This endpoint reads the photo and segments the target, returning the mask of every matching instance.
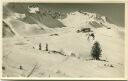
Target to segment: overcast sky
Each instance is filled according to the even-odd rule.
[[[79,9],[81,9],[88,12],[92,12],[100,14],[108,17],[111,21],[113,23],[120,26],[124,26],[124,17],[125,5],[122,3],[104,3],[106,4],[102,3],[64,3],[66,4],[62,3],[39,3],[41,4],[36,3],[36,5],[37,5],[41,8],[49,8],[55,10],[67,12],[75,11]],[[20,4],[15,3],[16,6],[17,4],[19,8],[21,4],[22,6],[26,4],[24,3],[18,3]],[[19,9],[17,8],[17,10],[21,10]],[[10,4],[13,5],[15,4]]]

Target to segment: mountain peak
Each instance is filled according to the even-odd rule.
[[[95,27],[99,27],[106,26],[104,25],[108,23],[106,19],[107,17],[94,13],[86,12],[76,11],[74,12],[68,13],[66,18],[59,20],[62,22],[66,25],[69,26],[82,26],[80,25],[87,26],[89,24]]]

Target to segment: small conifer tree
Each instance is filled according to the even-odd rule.
[[[96,41],[93,45],[91,52],[91,54],[92,58],[96,60],[100,60],[101,52],[102,52],[99,42]]]

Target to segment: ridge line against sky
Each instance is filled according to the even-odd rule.
[[[85,10],[85,11],[99,14],[103,15],[109,18],[112,23],[122,27],[124,27],[125,15],[124,16],[125,12],[125,5],[124,3],[33,3],[39,5],[40,5],[40,8],[52,8],[54,10],[58,10],[67,12],[70,11],[81,9]],[[17,4],[24,5],[25,3],[8,3],[10,4],[6,6],[10,7],[8,6],[12,5],[16,5]],[[27,3],[25,4],[34,4],[32,3]],[[19,9],[19,6],[18,7]]]

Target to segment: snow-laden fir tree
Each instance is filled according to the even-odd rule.
[[[100,46],[99,42],[96,41],[93,45],[91,52],[91,54],[92,58],[96,60],[100,60],[100,58],[102,50]]]

